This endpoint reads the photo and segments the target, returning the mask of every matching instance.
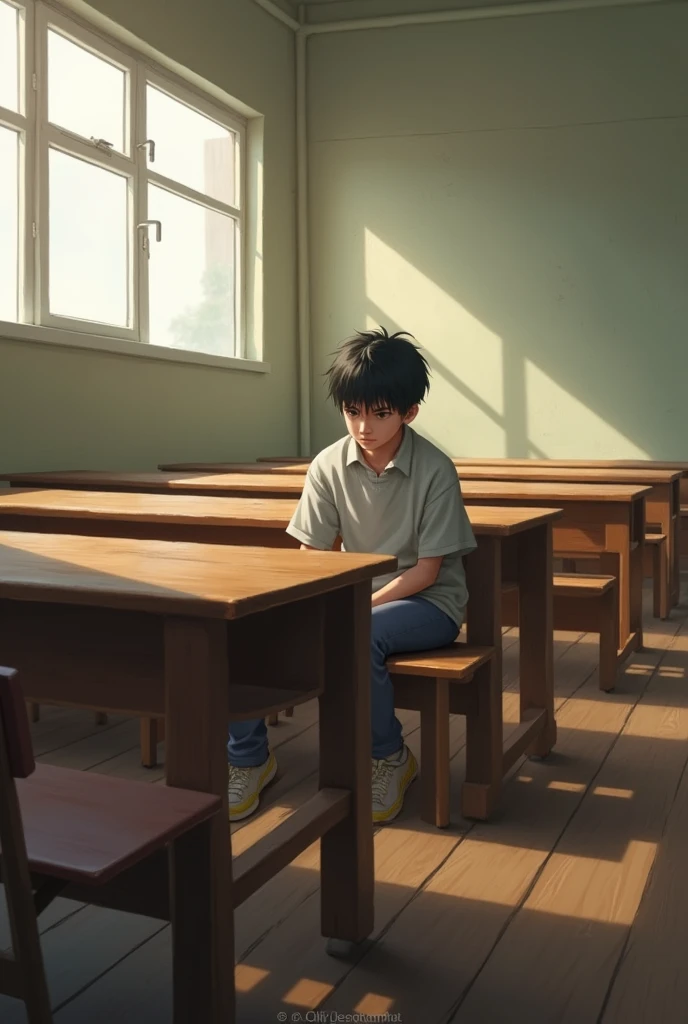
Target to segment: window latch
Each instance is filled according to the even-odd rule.
[[[90,140],[96,148],[103,150],[109,154],[114,148],[113,143],[101,138],[96,138],[92,136]]]
[[[155,162],[155,141],[152,139],[148,139],[143,142],[139,144],[137,144],[136,149],[142,149],[148,146],[148,159],[149,163]]]
[[[142,248],[147,254],[150,259],[149,227],[155,225],[155,236],[157,242],[161,242],[162,236],[162,225],[160,220],[147,220],[137,225],[137,231],[141,232],[142,240]]]

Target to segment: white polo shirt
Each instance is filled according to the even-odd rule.
[[[398,561],[398,571],[375,579],[373,586],[376,591],[415,565],[420,558],[443,556],[443,560],[435,583],[418,595],[436,605],[460,626],[463,620],[468,597],[462,556],[476,548],[476,542],[463,503],[457,471],[451,460],[434,445],[409,427],[405,427],[402,443],[396,455],[379,477],[368,465],[357,443],[348,435],[321,452],[310,465],[302,495],[287,532],[305,545],[324,550],[331,549],[337,537],[342,536],[342,549],[349,552],[395,555]]]

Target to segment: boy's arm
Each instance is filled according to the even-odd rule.
[[[372,607],[410,597],[430,587],[437,579],[443,558],[439,557],[420,558],[414,566],[390,582],[372,595]]]
[[[315,462],[309,469],[303,491],[294,514],[287,528],[287,533],[301,543],[302,548],[318,550],[331,550],[340,532],[339,516],[329,486]]]
[[[442,561],[441,557],[419,559],[416,565],[383,587],[372,595],[372,607],[409,597],[426,589],[434,583],[438,575]],[[301,544],[301,550],[321,550],[305,544]]]
[[[448,473],[448,486],[436,497],[426,504],[420,524],[418,558],[417,564],[383,587],[373,595],[373,607],[418,594],[435,584],[444,556],[458,552],[468,552],[476,547],[475,541],[463,503],[458,478],[452,465]]]

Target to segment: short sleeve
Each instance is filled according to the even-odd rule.
[[[476,543],[463,501],[458,476],[440,494],[428,501],[423,511],[419,531],[418,559],[443,556],[455,553],[468,553],[476,548]]]
[[[339,516],[331,490],[317,464],[313,463],[309,469],[302,494],[286,532],[304,544],[317,549],[330,550],[340,533],[340,525]]]

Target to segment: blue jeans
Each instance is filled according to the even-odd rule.
[[[407,599],[388,603],[372,609],[371,648],[371,703],[372,757],[377,759],[386,757],[397,752],[403,744],[402,727],[395,714],[393,685],[385,664],[387,657],[393,654],[428,650],[448,645],[456,639],[459,629],[456,623],[435,605],[417,595]],[[231,723],[229,731],[228,758],[230,763],[238,767],[258,766],[264,763],[269,755],[267,729],[263,719]]]

